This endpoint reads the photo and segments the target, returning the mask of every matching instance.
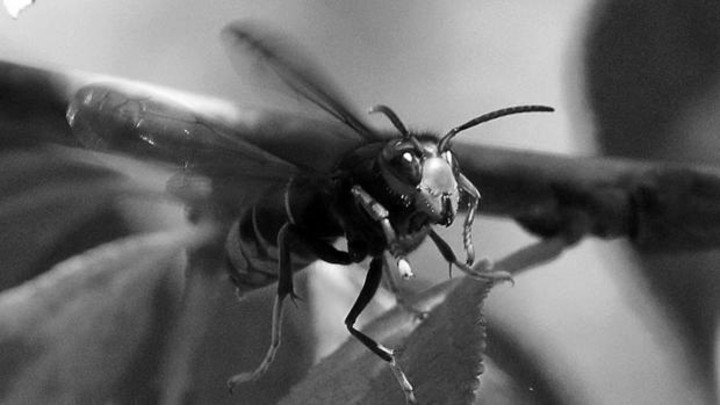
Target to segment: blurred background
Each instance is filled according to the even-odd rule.
[[[327,70],[360,111],[379,102],[393,107],[410,127],[443,131],[483,112],[514,104],[544,104],[556,107],[554,115],[512,117],[463,134],[463,141],[521,149],[577,155],[607,154],[634,158],[716,163],[717,80],[720,52],[720,12],[712,1],[529,1],[362,1],[178,1],[40,0],[17,20],[0,15],[0,54],[3,60],[60,70],[80,70],[138,80],[251,105],[268,101],[252,99],[258,89],[236,76],[219,41],[219,30],[234,19],[260,20],[296,39]],[[610,404],[639,404],[714,403],[716,382],[715,349],[719,283],[714,267],[716,254],[669,257],[636,254],[625,242],[586,240],[553,263],[517,277],[515,286],[496,287],[485,304],[491,337],[510,339],[531,354],[548,380],[556,382],[567,403]],[[303,315],[288,311],[303,331],[304,322],[313,323],[311,337],[288,338],[280,351],[310,350],[313,362],[347,336],[342,321],[359,287],[345,278],[346,272],[333,268],[312,270],[306,287],[310,309]],[[480,217],[475,226],[476,251],[495,260],[533,241],[512,222]],[[263,350],[270,314],[271,291],[264,291],[244,316],[231,306],[212,325],[231,323],[234,317],[249,316],[260,325],[254,350]],[[424,248],[412,257],[422,284],[445,279],[446,267],[435,250]],[[461,246],[459,226],[442,233],[455,246]],[[224,369],[203,369],[208,376],[224,382]],[[270,375],[265,389],[283,375]],[[207,357],[220,356],[223,349],[216,347]]]

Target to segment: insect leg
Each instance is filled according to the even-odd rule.
[[[470,276],[480,279],[498,281],[512,281],[512,277],[507,271],[492,271],[492,265],[490,261],[485,260],[472,266],[470,266],[458,260],[450,245],[440,237],[435,231],[431,229],[429,235],[441,254],[450,265],[449,271],[451,272],[453,264]]]
[[[471,267],[474,262],[475,254],[472,239],[472,226],[477,208],[480,198],[480,193],[470,180],[465,177],[462,173],[459,173],[457,177],[458,184],[461,189],[467,193],[470,199],[469,204],[469,209],[466,216],[463,229],[463,242],[467,257],[466,260],[466,264]]]
[[[389,214],[388,210],[379,203],[362,188],[358,184],[352,187],[351,191],[356,200],[373,219],[379,222],[385,235],[388,245],[388,249],[395,259],[399,270],[404,279],[414,277],[412,270],[397,240],[396,234],[388,218]]]
[[[351,249],[347,252],[336,249],[333,245],[325,241],[305,234],[300,229],[294,228],[293,236],[298,243],[302,244],[316,255],[318,259],[322,260],[329,263],[343,265],[347,265],[361,261],[367,254],[363,251],[358,251]]]
[[[372,259],[366,278],[365,282],[357,299],[347,316],[345,320],[346,326],[350,333],[362,343],[370,350],[389,364],[404,393],[408,403],[416,403],[412,387],[400,367],[396,362],[392,351],[358,330],[354,326],[358,317],[366,307],[375,294],[380,284],[382,278],[383,266],[383,260],[382,256],[377,256]]]
[[[241,373],[231,377],[227,382],[228,388],[231,394],[234,387],[238,384],[255,380],[261,377],[268,369],[274,360],[277,351],[281,342],[281,331],[284,299],[289,295],[294,298],[296,298],[293,288],[292,271],[292,266],[290,254],[290,250],[292,242],[292,229],[293,225],[289,223],[285,223],[280,230],[277,237],[277,244],[279,251],[279,276],[277,294],[274,301],[272,323],[271,342],[267,352],[262,362],[253,372]]]
[[[447,242],[445,242],[432,228],[429,233],[430,238],[434,243],[440,252],[443,257],[449,264],[448,268],[448,272],[450,279],[452,276],[452,268],[453,264],[458,265],[459,262],[454,252]]]

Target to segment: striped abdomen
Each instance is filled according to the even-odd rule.
[[[269,189],[256,204],[243,210],[239,218],[231,227],[226,242],[226,250],[230,264],[229,269],[232,280],[240,290],[251,290],[274,283],[278,278],[278,265],[279,249],[277,243],[277,237],[282,225],[291,221],[313,237],[333,240],[342,235],[342,231],[332,212],[332,202],[328,200],[331,185],[330,181],[306,178],[292,178],[286,186]],[[299,271],[318,258],[307,247],[292,245],[291,254],[294,271]]]

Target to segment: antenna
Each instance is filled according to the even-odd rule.
[[[377,113],[381,113],[385,115],[391,122],[398,131],[402,134],[403,138],[409,139],[410,135],[406,128],[395,112],[389,107],[385,105],[376,105],[369,110],[369,114]]]
[[[438,147],[439,151],[446,151],[449,147],[450,142],[454,136],[463,131],[485,122],[509,115],[521,113],[536,112],[552,112],[555,110],[551,107],[539,105],[524,105],[505,108],[488,113],[475,118],[461,125],[450,130],[440,141]]]

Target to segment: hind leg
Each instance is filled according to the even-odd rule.
[[[358,253],[349,253],[338,250],[326,242],[306,235],[295,225],[291,223],[285,223],[278,233],[277,242],[279,253],[278,286],[273,308],[271,339],[270,345],[261,363],[254,371],[235,375],[228,380],[227,384],[230,391],[238,384],[259,379],[266,372],[274,360],[276,354],[281,342],[281,332],[284,302],[288,295],[292,299],[298,298],[294,291],[291,252],[294,247],[303,246],[322,260],[336,264],[349,264],[357,261]]]
[[[252,372],[241,373],[233,376],[226,382],[231,393],[234,387],[238,384],[258,379],[265,373],[274,360],[276,352],[280,345],[281,339],[281,330],[284,300],[289,295],[294,296],[292,281],[292,273],[290,253],[290,240],[289,236],[291,224],[287,223],[281,228],[277,238],[279,253],[279,279],[277,293],[273,307],[271,342],[267,352],[260,365]]]

